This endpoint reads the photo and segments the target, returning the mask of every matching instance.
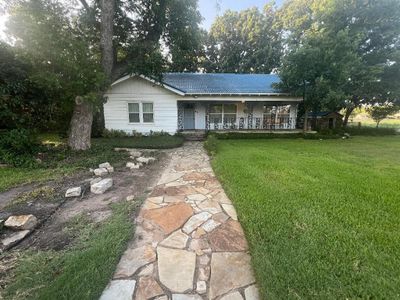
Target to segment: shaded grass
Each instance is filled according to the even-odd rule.
[[[111,277],[133,231],[133,223],[129,218],[135,208],[133,203],[122,203],[113,206],[113,215],[103,223],[97,224],[76,225],[75,227],[79,232],[76,244],[71,248],[60,252],[50,251],[28,252],[23,254],[12,275],[12,282],[6,288],[4,292],[5,299],[98,299]]]
[[[218,141],[217,154],[212,163],[213,167],[235,206],[249,242],[254,268],[263,299],[394,299],[400,297],[400,258],[399,254],[400,240],[400,198],[400,137],[385,137],[373,138],[359,137],[348,140],[327,140],[323,141],[303,140],[240,140]]]

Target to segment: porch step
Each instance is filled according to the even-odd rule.
[[[183,131],[182,134],[183,135],[185,140],[188,141],[201,141],[205,140],[206,136],[206,132],[204,131]]]

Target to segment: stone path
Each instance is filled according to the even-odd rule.
[[[210,299],[227,300],[259,300],[258,292],[250,265],[247,243],[237,217],[236,212],[210,167],[209,159],[200,142],[191,142],[171,152],[171,160],[155,188],[145,202],[137,219],[135,239],[129,246],[119,263],[113,279],[103,293],[101,300],[121,299],[194,300]]]

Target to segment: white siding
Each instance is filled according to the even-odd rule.
[[[181,97],[161,87],[155,85],[143,79],[135,77],[124,81],[115,85],[108,91],[106,95],[108,99],[104,106],[105,126],[108,129],[122,130],[130,134],[134,130],[145,134],[151,131],[157,132],[164,131],[173,134],[177,131],[177,100]],[[128,102],[153,102],[154,119],[154,123],[129,123],[128,106]]]

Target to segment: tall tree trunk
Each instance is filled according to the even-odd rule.
[[[346,110],[345,116],[343,122],[343,127],[346,127],[348,125],[348,121],[350,117],[350,116],[354,110],[356,108],[354,107],[348,107]]]
[[[75,100],[75,105],[73,115],[71,119],[70,125],[70,129],[68,142],[68,146],[73,150],[86,150],[90,149],[91,145],[91,130],[93,118],[93,104],[85,100],[81,97],[77,96]]]
[[[103,71],[106,76],[107,84],[111,83],[115,57],[114,52],[113,41],[114,27],[115,0],[100,0],[101,12],[101,37],[100,41],[101,55],[101,60]],[[105,126],[104,115],[104,106],[102,101],[94,112],[93,133],[94,136],[100,136],[103,131]]]

